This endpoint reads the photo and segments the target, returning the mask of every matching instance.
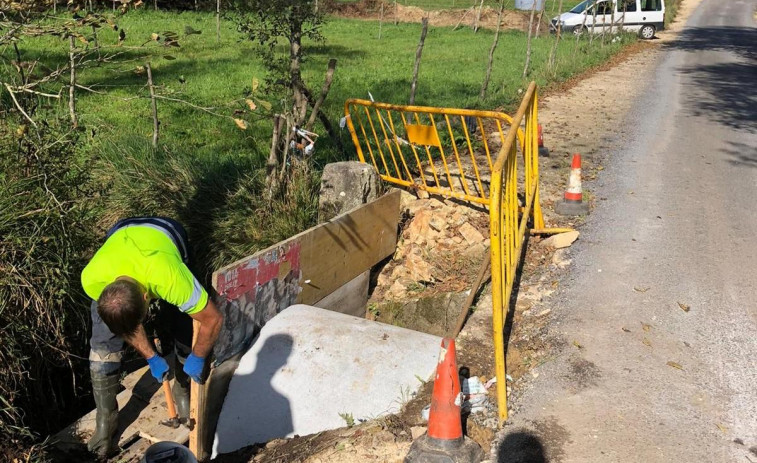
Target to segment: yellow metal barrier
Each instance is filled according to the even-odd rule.
[[[548,234],[564,232],[572,229],[545,229],[539,195],[538,125],[538,102],[536,84],[532,81],[514,118],[501,112],[395,105],[352,99],[344,103],[348,127],[361,162],[372,164],[384,180],[400,185],[482,204],[489,206],[490,223],[493,312],[493,330],[498,407],[500,424],[507,419],[507,402],[504,324],[529,222],[533,225],[530,233]],[[499,146],[496,162],[492,163],[492,153]]]
[[[532,219],[533,233],[560,233],[571,229],[545,229],[539,195],[538,128],[538,102],[536,84],[532,81],[511,124],[511,128],[493,167],[491,182],[490,221],[493,315],[493,330],[498,407],[500,423],[508,419],[507,401],[504,325],[518,265],[522,252],[529,219]],[[518,146],[515,142],[516,132],[524,124],[524,138],[519,144],[523,154],[523,185],[518,185]],[[519,193],[524,199],[524,207],[519,206]]]
[[[345,113],[348,127],[361,162],[373,164],[384,181],[441,195],[489,205],[490,181],[493,164],[492,155],[505,144],[505,133],[513,118],[501,112],[445,108],[394,105],[350,98],[345,104]],[[523,132],[518,129],[518,139],[523,142]]]

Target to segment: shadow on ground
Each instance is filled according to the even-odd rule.
[[[547,461],[543,445],[540,438],[534,434],[524,431],[517,431],[507,435],[498,446],[497,453],[497,463],[546,463]]]
[[[684,98],[695,116],[705,117],[732,128],[753,133],[757,131],[757,87],[750,83],[757,82],[757,29],[744,27],[696,27],[686,29],[677,40],[665,46],[666,49],[693,52],[706,52],[702,59],[706,63],[682,67],[677,70],[688,79],[687,91]]]

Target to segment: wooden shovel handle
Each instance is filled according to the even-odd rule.
[[[165,395],[167,405],[168,409],[169,419],[175,419],[178,417],[172,392],[169,381],[165,380],[163,383],[163,388]]]

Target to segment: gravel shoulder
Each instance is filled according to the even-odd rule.
[[[581,127],[587,132],[573,129],[573,140],[601,139],[587,150],[586,184],[596,208],[579,240],[565,256],[574,262],[558,277],[559,290],[541,303],[551,309],[547,333],[556,347],[549,359],[531,371],[530,380],[514,391],[512,419],[496,438],[494,461],[654,461],[757,461],[757,413],[753,383],[756,323],[751,302],[755,284],[749,281],[753,245],[741,238],[755,229],[754,221],[737,218],[748,204],[741,201],[754,190],[754,174],[745,161],[757,147],[753,132],[724,107],[708,113],[693,111],[712,99],[719,101],[728,97],[712,82],[701,81],[702,70],[728,63],[744,63],[737,53],[744,40],[725,38],[724,26],[734,27],[734,18],[744,18],[742,28],[754,30],[744,14],[755,2],[724,4],[708,1],[684,3],[678,27],[690,17],[695,26],[711,29],[721,43],[666,47],[677,31],[661,40],[663,50],[650,50],[581,83],[563,95],[545,99],[541,121]],[[565,115],[579,97],[614,106],[607,119],[582,125]],[[556,141],[556,157],[570,153]],[[724,71],[715,77],[718,82],[733,78]],[[754,95],[735,86],[731,93]],[[584,107],[575,114],[589,114]],[[545,189],[557,183],[545,181]],[[734,233],[732,224],[744,232]]]

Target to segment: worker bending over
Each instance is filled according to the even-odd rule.
[[[209,354],[221,328],[223,318],[206,291],[188,269],[189,251],[186,232],[179,222],[170,219],[153,217],[123,219],[109,230],[104,243],[81,273],[81,279],[84,290],[92,299],[91,314],[93,325],[90,343],[90,369],[96,409],[96,430],[88,444],[88,449],[104,458],[117,449],[113,439],[118,423],[116,395],[119,385],[121,358],[125,340],[147,360],[152,375],[159,383],[169,378],[169,366],[165,359],[158,354],[143,325],[151,300],[158,300],[160,309],[153,316],[157,327],[173,338],[177,362],[173,392],[180,419],[189,417],[189,378],[202,384],[205,360]],[[194,347],[192,347],[192,319],[197,320],[200,326]]]

